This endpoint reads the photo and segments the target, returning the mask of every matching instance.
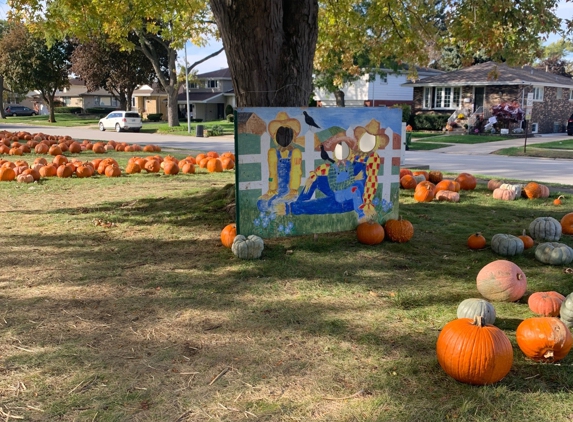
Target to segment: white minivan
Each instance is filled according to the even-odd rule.
[[[142,126],[142,121],[141,117],[137,112],[127,111],[115,111],[110,113],[105,117],[99,120],[99,130],[104,131],[107,129],[113,129],[117,132],[126,131],[130,131],[139,132]]]

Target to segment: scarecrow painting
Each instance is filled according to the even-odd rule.
[[[246,108],[237,110],[238,120],[243,112],[264,122],[266,130],[262,133],[252,131],[246,126],[239,127],[236,140],[237,168],[237,226],[240,233],[270,237],[347,230],[355,228],[358,223],[371,220],[383,223],[387,218],[396,218],[399,192],[399,168],[402,144],[401,133],[404,129],[401,120],[401,110],[382,108],[328,109],[322,108]]]
[[[294,147],[294,143],[300,132],[301,126],[298,120],[290,118],[286,112],[279,112],[274,120],[271,121],[268,126],[268,132],[276,144],[276,147],[268,150],[267,158],[269,171],[268,184],[268,190],[259,200],[257,205],[260,211],[264,211],[269,210],[273,205],[290,201],[296,199],[301,182],[302,172],[301,166],[302,162],[302,155],[300,150]]]

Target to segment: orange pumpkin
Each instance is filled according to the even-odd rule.
[[[221,159],[221,162],[223,170],[231,170],[234,168],[235,164],[234,160],[233,159],[229,157],[226,157]]]
[[[8,167],[3,167],[1,168],[0,169],[0,181],[12,181],[16,178],[16,174],[14,170],[12,168]]]
[[[527,198],[532,199],[540,198],[541,196],[541,188],[539,184],[535,182],[528,182],[523,188],[523,193]]]
[[[94,168],[88,165],[81,165],[76,168],[76,174],[78,178],[85,178],[93,176]]]
[[[562,229],[562,233],[565,234],[569,234],[569,235],[573,234],[573,212],[572,212],[563,216],[560,222]]]
[[[518,236],[523,242],[524,244],[524,249],[528,249],[534,246],[534,242],[533,238],[532,238],[526,234],[526,230],[524,229],[522,233],[522,235]]]
[[[477,186],[477,182],[476,178],[472,175],[468,173],[460,173],[455,180],[456,181],[460,184],[460,189],[463,190],[473,190]]]
[[[562,195],[558,196],[553,202],[553,204],[556,206],[560,206],[562,205],[562,201],[564,198],[564,196]]]
[[[144,168],[149,173],[158,173],[160,170],[160,162],[154,159],[151,159],[147,161]]]
[[[467,240],[467,246],[471,249],[477,250],[482,249],[486,246],[486,240],[484,236],[479,232],[478,232],[469,236]]]
[[[49,150],[50,147],[46,144],[42,142],[38,144],[37,144],[34,149],[36,154],[47,154]]]
[[[513,361],[513,351],[511,343],[503,331],[492,325],[486,325],[485,320],[478,316],[474,320],[467,318],[460,318],[452,321],[445,325],[439,334],[436,346],[436,352],[438,361],[443,370],[450,376],[460,382],[477,385],[485,385],[495,383],[505,377],[511,369]]]
[[[441,181],[443,180],[443,176],[442,172],[438,171],[430,171],[429,174],[429,181],[435,184],[437,184]]]
[[[61,165],[57,167],[56,175],[61,178],[67,178],[72,177],[73,173],[73,171],[72,167],[64,164]]]
[[[47,165],[40,168],[39,172],[42,178],[43,177],[53,177],[57,176],[57,168],[52,165]]]
[[[414,176],[418,176],[420,175],[424,176],[425,180],[428,181],[429,179],[429,173],[426,171],[414,171],[413,174]]]
[[[513,302],[518,300],[525,294],[527,287],[527,278],[521,269],[515,263],[505,260],[496,260],[484,266],[479,272],[476,278],[476,283],[477,289],[483,297],[491,301],[496,301]]]
[[[69,147],[68,149],[70,153],[76,154],[81,153],[82,149],[80,144],[76,142],[72,142]]]
[[[414,194],[414,199],[418,202],[431,202],[434,197],[434,190],[435,186],[430,182],[421,182],[416,186]]]
[[[573,345],[573,337],[570,331],[567,327],[559,318],[551,317],[537,317],[526,319],[520,323],[515,333],[518,346],[526,356],[536,361],[547,362],[556,362],[566,357]]]
[[[212,172],[222,172],[223,170],[222,163],[220,159],[218,158],[211,158],[207,163],[207,171]]]
[[[170,161],[166,160],[165,162],[164,160],[163,166],[164,174],[169,175],[177,175],[179,172],[179,167],[176,161]]]
[[[236,229],[236,224],[232,223],[233,224],[227,224],[221,232],[220,238],[223,245],[224,246],[228,248],[232,248],[231,247],[235,238],[237,234]]]
[[[409,169],[405,168],[401,168],[400,171],[399,178],[401,179],[406,175],[408,175],[413,176],[413,172]]]
[[[403,189],[415,189],[417,182],[414,177],[410,174],[407,174],[400,178],[400,184]]]
[[[126,173],[129,174],[134,174],[139,173],[141,172],[141,168],[137,162],[131,162],[130,164],[129,162],[126,168]]]
[[[533,313],[543,316],[550,317],[555,317],[559,316],[561,305],[565,298],[566,297],[557,292],[553,291],[549,291],[547,292],[536,292],[530,295],[528,299],[528,306]]]
[[[187,174],[191,174],[195,173],[195,165],[191,163],[187,162],[186,165],[185,163],[181,169],[182,173]]]
[[[121,170],[118,165],[113,164],[109,164],[105,169],[105,176],[110,177],[120,177],[121,175]]]
[[[399,243],[403,243],[409,241],[413,237],[414,233],[414,228],[411,222],[407,220],[402,219],[402,216],[397,219],[391,219],[387,220],[384,226],[385,235],[390,241]]]
[[[435,193],[445,190],[451,191],[453,192],[455,188],[454,184],[452,180],[444,179],[437,183],[434,190]]]
[[[215,158],[219,158],[219,154],[217,152],[213,151],[209,151],[207,154],[208,157]]]
[[[65,156],[61,155],[56,155],[52,161],[57,167],[64,165],[68,163],[68,159]]]
[[[375,245],[380,243],[384,240],[385,234],[384,228],[377,222],[364,222],[359,224],[356,230],[358,242],[368,245]]]

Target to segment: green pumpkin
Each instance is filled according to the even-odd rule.
[[[473,320],[475,316],[481,316],[483,321],[489,325],[493,325],[495,321],[496,317],[496,312],[494,307],[491,303],[486,300],[477,298],[470,298],[466,299],[459,304],[457,311],[457,318],[469,318]]]
[[[264,244],[263,240],[259,236],[253,235],[246,237],[242,235],[237,235],[234,239],[232,244],[231,249],[235,256],[241,259],[256,259],[260,257],[264,248]]]
[[[573,292],[566,297],[566,299],[561,303],[560,314],[560,318],[565,325],[571,329],[573,326]]]
[[[553,265],[565,265],[571,263],[573,260],[573,249],[567,245],[556,242],[548,242],[546,243],[542,243],[537,246],[535,252],[535,258],[543,263]]]
[[[538,240],[553,242],[557,241],[560,239],[562,232],[562,227],[559,221],[551,217],[538,217],[530,224],[529,229],[530,234],[533,239]]]
[[[512,256],[517,255],[523,253],[524,249],[524,244],[522,240],[515,236],[507,234],[497,234],[492,237],[491,243],[491,247],[494,252],[500,255],[507,256]]]

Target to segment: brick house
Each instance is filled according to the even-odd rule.
[[[533,104],[531,121],[528,127],[529,131],[535,133],[547,133],[564,132],[569,117],[573,111],[573,79],[525,66],[521,67],[510,67],[503,63],[488,62],[455,71],[407,82],[402,85],[414,88],[414,114],[426,113],[455,115],[460,112],[469,111],[472,117],[480,116],[487,120],[491,115],[491,107],[506,102],[518,102],[524,110],[528,93],[533,93]],[[520,121],[515,126],[521,126]]]

